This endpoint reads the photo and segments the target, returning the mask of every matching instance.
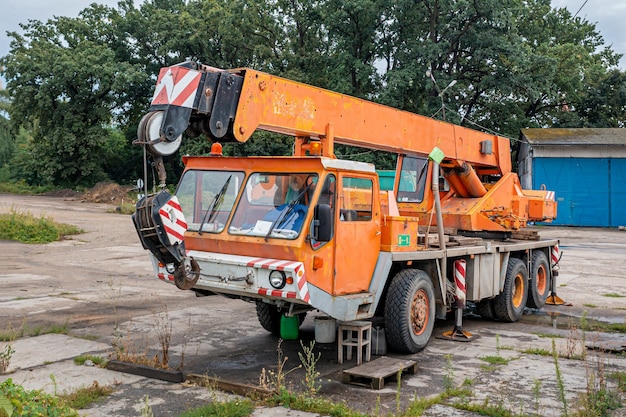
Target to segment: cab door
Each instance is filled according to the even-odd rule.
[[[364,292],[368,290],[378,257],[381,238],[380,211],[378,184],[377,178],[344,173],[339,176],[337,195],[337,205],[335,227],[335,273],[333,294],[337,295]]]

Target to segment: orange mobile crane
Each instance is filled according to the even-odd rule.
[[[165,191],[146,196],[139,201],[133,219],[144,248],[150,250],[155,273],[161,279],[201,295],[219,294],[256,303],[258,320],[265,329],[280,336],[282,319],[301,317],[315,309],[341,321],[384,317],[387,344],[397,352],[417,352],[425,347],[431,335],[435,318],[442,318],[455,306],[460,313],[466,300],[475,303],[480,315],[504,321],[517,321],[526,306],[542,308],[553,286],[557,260],[551,255],[558,250],[558,240],[516,240],[526,222],[553,220],[557,212],[553,192],[522,190],[517,175],[511,171],[510,140],[248,69],[221,70],[191,61],[161,69],[149,112],[141,121],[137,140],[154,156],[162,186],[166,181],[161,157],[175,153],[184,135],[206,135],[214,142],[246,142],[257,129],[295,136],[293,156],[260,157],[235,157],[211,156],[183,156],[185,168],[174,197]],[[333,144],[338,143],[390,152],[398,155],[393,189],[381,191],[378,173],[372,164],[336,159]],[[459,313],[455,331],[460,329]],[[466,272],[457,278],[460,267]]]

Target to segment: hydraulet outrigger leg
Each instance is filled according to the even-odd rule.
[[[551,251],[552,269],[551,293],[546,300],[546,305],[560,305],[571,306],[572,304],[566,302],[562,299],[556,294],[556,277],[558,276],[558,272],[559,268],[558,264],[562,255],[560,252],[558,245],[553,246]]]
[[[454,274],[456,291],[455,293],[456,301],[455,322],[453,330],[447,331],[437,338],[455,341],[465,342],[469,342],[478,337],[462,329],[462,325],[463,311],[466,305],[466,288],[465,281],[466,261],[462,259],[454,261]]]

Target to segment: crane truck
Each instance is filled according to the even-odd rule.
[[[213,144],[211,156],[183,156],[184,170],[173,196],[163,188],[138,200],[133,220],[143,247],[148,250],[157,278],[200,296],[216,294],[255,303],[258,320],[265,330],[280,336],[282,320],[318,311],[340,321],[383,319],[388,346],[396,352],[415,353],[427,346],[435,321],[464,306],[458,301],[474,303],[480,316],[511,323],[520,319],[525,307],[541,308],[549,297],[557,272],[558,240],[528,239],[528,222],[548,222],[556,217],[555,193],[545,190],[523,190],[512,166],[508,139],[246,68],[224,70],[190,61],[160,69],[149,112],[140,121],[137,140],[153,157],[163,187],[166,179],[162,158],[177,152],[184,136],[196,137],[204,133]],[[246,142],[257,129],[294,137],[293,154],[289,156],[222,157],[220,143]],[[379,175],[372,164],[336,158],[334,144],[343,144],[395,154],[397,163],[392,186],[381,189]],[[462,265],[462,282],[454,278]]]

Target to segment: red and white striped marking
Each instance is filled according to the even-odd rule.
[[[187,225],[179,202],[176,196],[172,196],[168,202],[160,208],[159,213],[164,228],[169,240],[172,245],[181,243],[184,238],[184,234],[187,229]]]
[[[552,265],[556,265],[557,264],[559,260],[560,250],[558,246],[559,245],[554,245],[551,250],[551,255]]]
[[[173,282],[174,280],[174,276],[171,274],[166,274],[162,272],[158,272],[157,276],[160,280],[164,280],[164,281],[168,280]]]
[[[201,72],[187,68],[176,66],[166,68],[161,68],[151,105],[161,105],[159,104],[174,105],[189,108],[193,107],[196,94],[201,78]]]
[[[546,194],[545,199],[549,201],[555,201],[555,192],[553,191],[547,191]]]
[[[273,296],[276,297],[293,299],[297,298],[297,296],[296,292],[292,291],[283,291],[272,289],[263,288],[259,288],[257,292],[261,295]]]
[[[456,291],[455,294],[457,307],[463,309],[465,308],[466,300],[466,262],[464,259],[454,260],[454,275]]]
[[[298,288],[298,293],[264,288],[259,288],[257,292],[261,295],[268,295],[286,298],[296,298],[297,294],[304,302],[309,302],[310,298],[306,277],[305,269],[302,262],[265,258],[258,258],[252,260],[247,263],[247,267],[252,267],[289,272],[293,275]]]

